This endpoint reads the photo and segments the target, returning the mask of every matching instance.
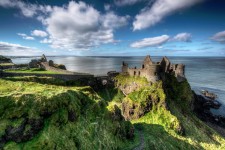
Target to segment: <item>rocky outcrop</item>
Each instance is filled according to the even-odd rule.
[[[217,100],[212,100],[201,95],[198,95],[194,93],[193,92],[194,96],[194,111],[198,117],[202,120],[206,122],[209,122],[220,126],[224,128],[225,128],[225,117],[224,117],[220,115],[214,115],[210,110],[210,108],[219,109],[221,105]]]
[[[202,90],[201,93],[207,98],[214,100],[217,98],[217,95],[213,93],[206,90]]]
[[[153,101],[150,96],[144,103],[146,104],[144,105],[140,105],[140,103],[136,103],[132,101],[127,100],[122,102],[122,110],[124,118],[127,120],[137,119],[143,116],[152,109]]]
[[[1,55],[0,56],[0,63],[12,63],[12,60],[9,58],[5,57]]]
[[[32,139],[35,135],[39,133],[39,131],[43,128],[44,124],[44,123],[43,119],[28,119],[26,118],[18,127],[8,126],[5,131],[5,133],[0,139],[0,148],[2,148],[6,142],[7,143],[9,141],[13,141],[18,143],[27,141]]]

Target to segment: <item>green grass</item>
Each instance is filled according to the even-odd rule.
[[[0,63],[0,66],[14,66],[14,64],[12,63]]]
[[[31,73],[40,74],[61,74],[58,72],[50,71],[39,68],[30,68],[32,69],[26,68],[22,68],[17,70],[13,69],[9,69],[4,71],[6,72],[21,73],[30,73],[33,74]]]
[[[17,143],[12,141],[7,142],[4,146],[4,149],[86,149],[124,149],[129,150],[137,147],[140,143],[144,142],[145,149],[163,149],[167,150],[182,149],[206,149],[211,150],[218,149],[225,150],[225,140],[212,129],[208,127],[205,123],[199,120],[191,111],[192,92],[187,81],[179,83],[171,76],[164,82],[159,81],[148,87],[144,78],[136,78],[123,76],[119,76],[116,84],[126,85],[131,82],[135,82],[143,86],[129,94],[125,97],[119,89],[109,87],[96,92],[91,88],[87,86],[65,86],[66,84],[50,78],[29,77],[0,79],[0,137],[5,134],[5,130],[8,126],[19,127],[25,118],[44,119],[44,126],[42,130],[29,141],[21,142]],[[133,103],[136,107],[134,113],[137,113],[146,108],[149,101],[153,102],[152,103],[151,111],[145,112],[142,117],[131,120],[131,123],[123,119],[120,114],[123,103],[133,106]],[[135,126],[134,139],[129,139],[129,134],[133,129],[132,124]],[[69,114],[70,111],[75,112],[75,121],[70,121]],[[40,115],[47,110],[52,115],[45,117]],[[31,127],[27,125],[25,131],[29,131]],[[144,141],[139,137],[143,133]],[[179,129],[184,129],[183,132]]]
[[[128,84],[130,84],[134,82],[139,85],[142,86],[148,86],[149,84],[149,83],[146,78],[142,77],[134,76],[123,75],[119,75],[115,77],[117,87],[118,86],[124,86]]]
[[[42,84],[33,82],[15,81],[17,82],[1,79],[0,80],[0,137],[4,135],[7,127],[11,126],[16,127],[20,126],[25,118],[32,119],[40,119],[44,121],[44,125],[43,129],[29,141],[21,142],[14,142],[12,141],[8,142],[4,145],[4,149],[80,149],[123,149],[133,142],[127,140],[128,134],[132,128],[131,123],[123,120],[113,119],[115,115],[114,110],[108,110],[105,102],[91,87],[70,87]],[[69,112],[74,112],[75,117],[74,121],[69,120]],[[30,126],[26,125],[26,128],[21,136],[30,130]],[[43,117],[43,113],[47,111],[50,115],[47,117]]]
[[[140,118],[130,120],[134,125],[136,129],[134,134],[138,135],[138,129],[144,136],[144,145],[145,149],[163,149],[167,150],[182,149],[206,149],[210,150],[215,149],[225,149],[225,140],[212,129],[208,127],[205,123],[201,121],[193,114],[191,110],[192,92],[190,86],[187,81],[180,83],[172,76],[168,76],[166,81],[162,82],[160,81],[148,87],[144,87],[127,95],[122,101],[131,106],[136,106],[135,108],[134,115],[144,109],[146,104],[150,97],[152,97],[153,105],[151,111],[150,111]],[[122,82],[122,84],[129,84],[130,80],[132,80],[132,82],[136,82],[134,77],[130,79],[120,79]],[[183,128],[184,130],[183,134],[181,134],[180,129]],[[118,106],[122,106],[120,104],[116,103]],[[111,103],[114,104],[113,100]]]

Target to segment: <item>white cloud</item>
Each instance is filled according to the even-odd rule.
[[[170,38],[168,35],[163,35],[161,36],[149,38],[145,38],[139,41],[137,41],[131,44],[130,46],[133,48],[141,48],[154,46],[158,46],[163,44],[167,42]]]
[[[53,42],[49,39],[46,38],[42,40],[41,39],[40,43],[47,44],[51,43]]]
[[[191,39],[192,37],[190,33],[180,33],[176,35],[172,40],[177,41],[187,42],[191,42]]]
[[[20,10],[22,14],[26,17],[32,17],[38,14],[38,12],[45,14],[51,12],[52,9],[51,6],[47,5],[43,6],[43,5],[32,4],[30,3],[26,3],[20,0],[0,0],[0,6],[7,8],[16,8]]]
[[[225,31],[220,31],[222,32],[219,32],[212,36],[210,39],[217,42],[224,43],[225,43]]]
[[[118,28],[124,26],[128,24],[128,22],[127,22],[130,17],[128,15],[126,16],[118,16],[113,12],[108,12],[107,14],[102,16],[101,18],[102,24],[104,28]]]
[[[86,50],[92,47],[99,46],[97,45],[108,43],[113,43],[115,42],[113,33],[114,29],[118,28],[127,24],[128,16],[118,16],[112,12],[108,12],[104,15],[92,7],[83,2],[77,2],[71,1],[67,6],[59,7],[54,7],[49,17],[45,17],[44,24],[49,34],[49,39],[51,42],[51,47],[56,48],[70,50]]]
[[[40,55],[42,52],[39,50],[33,47],[29,47],[20,45],[21,44],[16,44],[5,42],[0,41],[0,52],[2,55],[6,55],[10,56],[10,55],[14,56],[21,55],[19,56],[24,55],[24,56],[27,55],[36,55],[36,54]]]
[[[35,40],[35,38],[27,35],[23,33],[18,33],[17,35],[21,36],[23,39],[28,40]]]
[[[145,0],[114,0],[115,5],[120,6],[132,5],[139,2],[143,1]]]
[[[44,31],[40,30],[39,30],[35,30],[31,32],[31,35],[39,37],[45,37],[49,35]]]
[[[165,17],[179,10],[181,10],[191,6],[199,2],[204,1],[202,0],[156,0],[151,7],[147,7],[142,10],[139,14],[135,16],[135,20],[133,23],[133,30],[141,30],[146,28],[151,27],[158,23]]]

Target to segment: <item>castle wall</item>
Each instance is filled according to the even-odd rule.
[[[65,70],[53,67],[48,64],[48,62],[41,62],[41,67],[45,69],[46,70],[55,72],[65,74],[72,74],[74,73],[66,70]]]
[[[124,73],[128,73],[128,75],[132,76],[136,76],[145,77],[148,81],[153,82],[155,82],[159,80],[164,78],[165,73],[170,73],[174,72],[175,74],[175,76],[179,82],[185,80],[185,65],[181,64],[172,64],[167,57],[163,57],[162,61],[156,63],[152,61],[149,55],[147,55],[141,67],[142,68],[128,68],[128,64],[127,64],[123,62],[122,71]]]
[[[23,76],[30,76],[45,77],[51,77],[61,79],[65,81],[74,80],[76,80],[86,78],[90,79],[91,78],[95,78],[93,77],[95,76],[91,75],[86,74],[88,75],[83,74],[85,75],[74,74],[76,75],[66,74],[45,74],[29,73],[18,73],[0,72],[0,78],[3,77],[8,77]]]
[[[160,65],[150,65],[146,68],[129,68],[128,70],[128,74],[131,76],[137,76],[144,77],[149,81],[154,82],[160,79],[159,78]]]

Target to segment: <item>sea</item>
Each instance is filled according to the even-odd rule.
[[[207,90],[214,93],[218,96],[218,100],[222,105],[219,110],[211,109],[214,114],[219,114],[225,116],[225,57],[168,57],[171,62],[175,64],[176,63],[180,63],[185,64],[185,75],[189,82],[192,88],[196,93],[200,93],[201,90]],[[53,61],[58,64],[64,64],[68,70],[76,72],[81,72],[94,74],[95,76],[106,75],[108,71],[121,71],[121,65],[123,61],[129,64],[129,67],[134,67],[136,66],[140,68],[145,56],[132,57],[104,56],[90,56],[86,57],[82,56],[50,56],[46,58]],[[39,57],[32,56],[34,57],[11,57],[12,61],[17,64],[28,63],[31,59],[35,59]],[[161,61],[162,57],[156,56],[151,56],[152,60],[157,62]]]

